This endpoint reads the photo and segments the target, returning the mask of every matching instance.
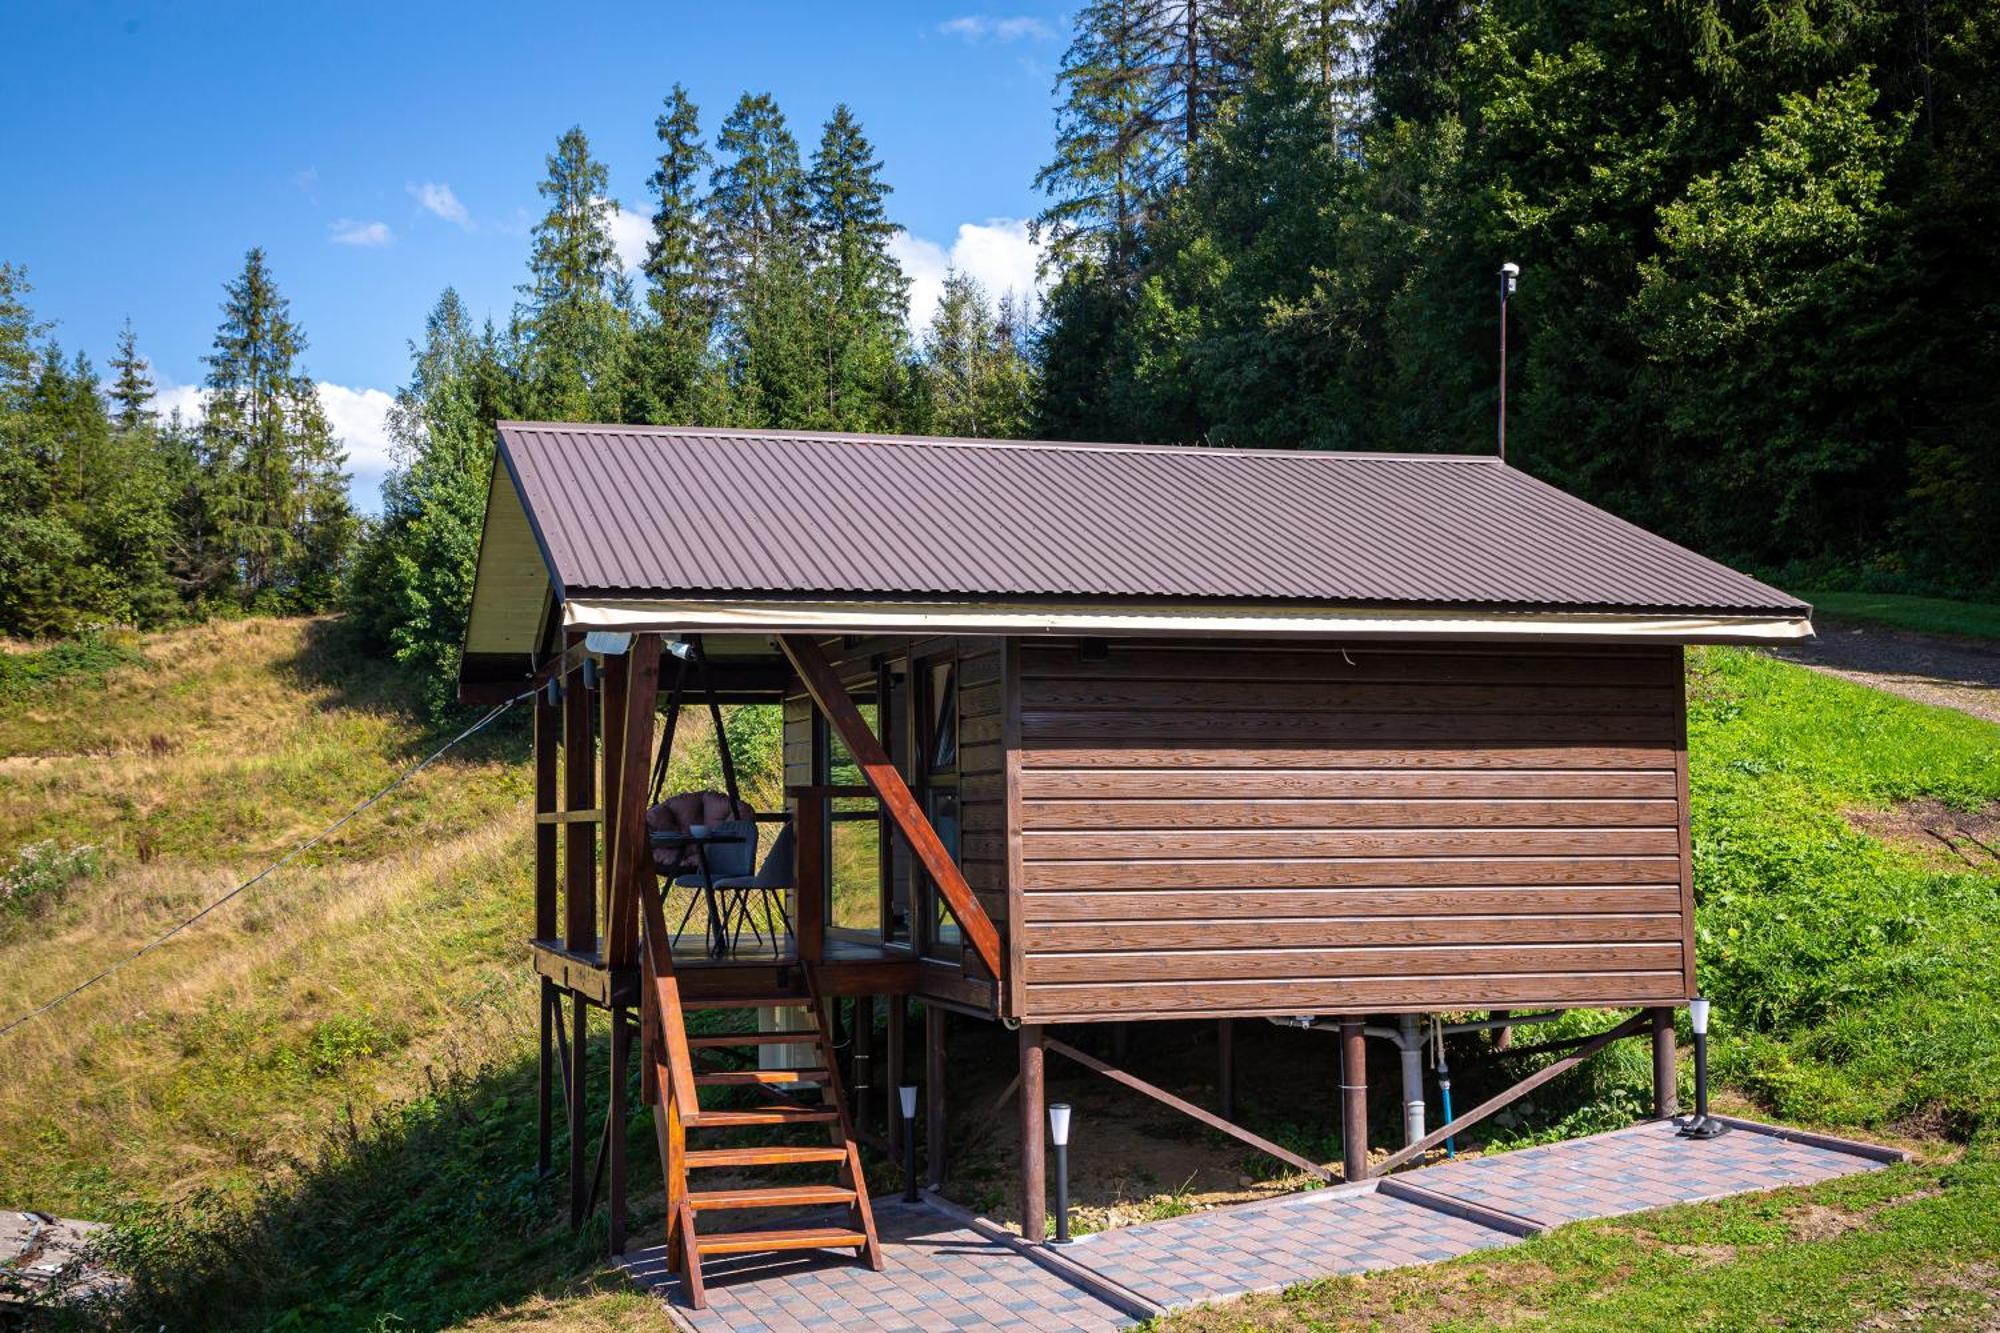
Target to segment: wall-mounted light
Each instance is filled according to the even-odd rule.
[[[562,699],[562,689],[559,679],[552,674],[545,683],[544,691],[547,704],[552,707],[556,706]]]
[[[596,659],[592,657],[585,657],[582,664],[582,682],[585,689],[596,689],[598,682],[598,672]]]
[[[1055,1244],[1070,1244],[1068,1169],[1067,1161],[1072,1112],[1071,1106],[1066,1103],[1053,1103],[1047,1109],[1051,1145],[1054,1149],[1056,1194],[1055,1201]]]
[[[602,656],[618,656],[628,652],[633,636],[626,632],[604,631],[591,631],[586,634],[584,645],[587,652]]]

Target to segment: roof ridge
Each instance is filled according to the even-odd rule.
[[[1069,453],[1138,453],[1156,455],[1198,455],[1217,458],[1310,458],[1383,463],[1506,465],[1495,455],[1415,451],[1385,451],[1248,448],[1200,444],[1163,444],[1139,442],[1099,442],[908,435],[885,433],[607,423],[500,420],[495,429],[546,432],[673,437],[709,437],[749,440],[761,439],[899,447],[1041,451]]]

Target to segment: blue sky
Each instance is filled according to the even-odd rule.
[[[1028,0],[996,9],[907,3],[397,4],[15,2],[0,8],[1,124],[0,259],[28,266],[35,306],[67,351],[85,350],[102,365],[128,315],[170,401],[186,402],[213,334],[222,287],[251,245],[262,245],[311,342],[305,361],[353,455],[357,498],[372,510],[384,461],[380,414],[407,371],[407,345],[441,289],[455,285],[475,313],[504,318],[521,279],[544,159],[562,130],[579,123],[610,170],[612,193],[627,208],[618,239],[629,254],[642,243],[656,113],[675,80],[690,88],[709,136],[743,90],[773,92],[807,153],[836,102],[852,106],[883,157],[920,309],[950,261],[996,288],[1022,285],[1034,265],[1023,223],[1040,205],[1031,183],[1051,143],[1053,73],[1068,36],[1065,6]]]

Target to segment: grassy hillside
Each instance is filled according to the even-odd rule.
[[[331,1328],[665,1328],[659,1313],[597,1265],[601,1236],[568,1237],[555,1190],[532,1178],[532,991],[517,945],[528,900],[525,741],[505,727],[427,773],[329,844],[0,1049],[0,1205],[122,1221],[121,1254],[140,1279],[132,1326]],[[1856,1183],[1565,1231],[1518,1250],[1437,1269],[1316,1287],[1197,1319],[1198,1324],[1525,1323],[1740,1326],[1795,1308],[1806,1326],[1845,1327],[1922,1302],[1930,1324],[1972,1323],[2000,1265],[2000,1167],[1991,1148],[1999,1090],[2000,877],[1942,854],[1907,811],[1983,812],[2000,796],[2000,730],[1740,651],[1695,653],[1690,678],[1704,984],[1719,1001],[1717,1063],[1749,1110],[1917,1142],[1928,1160]],[[0,863],[17,893],[0,912],[0,1014],[13,1015],[177,920],[433,747],[441,739],[407,710],[408,682],[356,651],[335,622],[250,622],[0,660]],[[1647,1057],[1628,1043],[1506,1131],[1517,1141],[1615,1123],[1643,1103]],[[655,1183],[644,1119],[629,1134],[642,1229]],[[712,763],[697,720],[672,785],[699,783]],[[768,719],[747,718],[729,731],[751,750]]]

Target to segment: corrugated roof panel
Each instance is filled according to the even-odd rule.
[[[1614,517],[1491,458],[1440,455],[1372,455],[502,422],[499,436],[558,579],[569,592],[687,595],[734,593],[851,596],[1174,598],[1656,611],[1803,612],[1798,600]]]

